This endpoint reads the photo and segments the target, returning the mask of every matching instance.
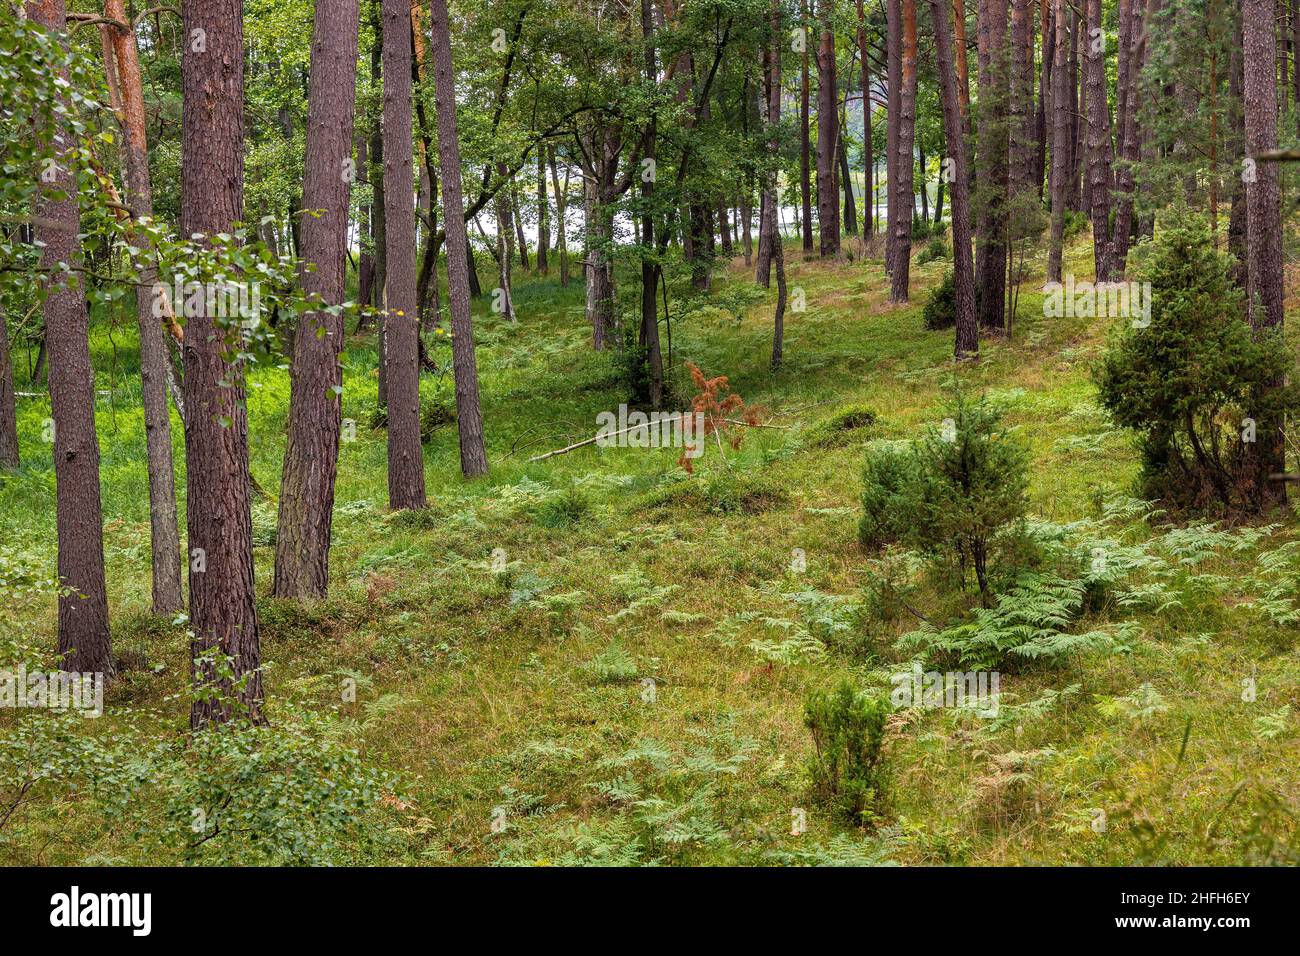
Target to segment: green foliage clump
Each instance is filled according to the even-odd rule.
[[[917,257],[917,265],[923,265],[938,259],[951,259],[951,249],[944,235],[940,232],[931,236],[928,242]]]
[[[436,431],[446,425],[454,423],[457,417],[457,412],[454,396],[445,391],[436,395],[430,400],[421,403],[420,428],[422,442],[429,442],[433,437]]]
[[[905,653],[921,652],[941,661],[953,661],[974,670],[993,670],[1036,659],[1055,666],[1078,654],[1124,648],[1133,635],[1132,625],[1104,626],[1081,634],[1069,630],[1083,612],[1086,584],[1083,580],[1027,573],[1005,594],[999,595],[993,608],[976,608],[972,619],[941,628],[928,624],[899,638],[898,648]]]
[[[590,513],[591,505],[587,497],[576,488],[570,488],[556,496],[548,498],[536,509],[535,520],[543,527],[554,529],[569,527],[580,522]]]
[[[955,280],[952,270],[946,272],[942,281],[931,293],[924,308],[923,317],[925,328],[932,331],[954,328],[956,321]]]
[[[1119,425],[1138,432],[1143,464],[1140,494],[1187,508],[1258,509],[1265,499],[1264,449],[1285,419],[1300,410],[1300,391],[1285,381],[1294,363],[1279,332],[1253,335],[1245,319],[1242,295],[1231,278],[1231,259],[1216,250],[1204,220],[1190,215],[1161,230],[1159,237],[1144,251],[1142,278],[1150,283],[1150,323],[1142,328],[1127,320],[1113,332],[1109,347],[1096,373],[1101,403]]]
[[[941,428],[931,427],[924,436],[907,446],[878,446],[869,451],[864,471],[863,516],[860,526],[860,541],[870,550],[895,542],[934,557],[951,559],[963,585],[972,570],[986,606],[990,603],[989,564],[992,542],[1025,517],[1028,453],[1001,422],[1001,412],[982,398],[972,403],[960,396],[947,407],[950,416]]]
[[[886,700],[855,689],[847,680],[831,691],[814,690],[805,700],[804,721],[813,739],[814,751],[808,766],[813,798],[832,806],[846,818],[858,824],[873,824],[879,817],[885,798],[886,782],[881,751],[889,706]]]
[[[852,404],[840,408],[828,419],[818,424],[810,433],[809,442],[816,447],[835,447],[846,443],[854,433],[864,430],[875,424],[877,417],[875,411],[867,406]]]
[[[1064,214],[1063,239],[1068,240],[1087,231],[1090,227],[1090,222],[1086,213],[1067,209]]]
[[[902,541],[908,532],[908,524],[917,506],[916,498],[919,482],[915,452],[908,444],[900,442],[880,442],[872,446],[867,455],[864,468],[862,501],[863,513],[859,526],[859,539],[864,547],[873,551]]]
[[[635,680],[639,674],[639,667],[635,656],[625,650],[620,642],[616,639],[604,650],[585,664],[586,669],[597,683],[604,684],[619,683]]]
[[[87,733],[85,719],[75,712],[33,712],[0,729],[0,807],[16,810],[21,805],[35,820],[17,812],[0,821],[0,854],[31,843],[28,823],[39,825],[39,816],[76,803],[83,814],[130,839],[118,842],[125,858],[111,857],[105,862],[191,863],[201,865],[329,865],[361,862],[388,836],[376,813],[379,799],[393,790],[394,778],[365,764],[344,738],[348,728],[335,718],[289,707],[277,707],[272,725],[253,725],[240,719],[183,737],[170,734],[150,744],[147,723],[131,718],[124,732]]]

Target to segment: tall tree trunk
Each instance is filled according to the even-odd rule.
[[[875,204],[873,139],[872,141],[869,48],[863,0],[856,0],[858,19],[857,41],[860,64],[860,76],[863,117],[863,173],[864,177],[863,210],[863,237],[871,237],[874,231]]]
[[[1291,0],[1290,11],[1290,22],[1292,33],[1292,40],[1291,44],[1293,60],[1292,69],[1293,91],[1293,101],[1297,107],[1297,117],[1298,132],[1300,132],[1300,0]]]
[[[1043,197],[1044,185],[1047,174],[1047,150],[1049,139],[1049,106],[1054,90],[1052,75],[1054,66],[1056,33],[1053,0],[1038,0],[1040,11],[1041,66],[1039,73],[1038,95],[1035,120],[1036,144],[1034,175],[1035,189],[1041,201]]]
[[[760,188],[760,209],[757,265],[755,275],[756,283],[766,288],[770,287],[773,251],[781,239],[778,226],[778,208],[779,198],[776,177],[764,171]],[[762,112],[768,113],[773,96],[780,96],[773,88],[774,77],[779,77],[779,62],[774,63],[772,58],[779,57],[779,44],[774,42],[765,46],[762,54],[764,66]],[[802,75],[806,76],[806,55]]]
[[[1276,163],[1255,160],[1253,181],[1248,178],[1246,186],[1249,311],[1252,328],[1259,329],[1281,326],[1283,319],[1283,288],[1279,168]],[[1243,0],[1244,46],[1244,86],[1246,154],[1253,159],[1263,152],[1277,148],[1277,86],[1274,72],[1276,41],[1274,32],[1275,0]]]
[[[1277,148],[1277,109],[1275,0],[1242,0],[1246,155],[1255,160],[1254,178],[1246,184],[1249,319],[1257,334],[1280,328],[1283,322],[1283,270],[1281,206],[1278,163],[1258,160],[1260,154]],[[1271,501],[1285,499],[1285,484],[1267,479],[1269,474],[1285,472],[1285,453],[1282,421],[1258,421],[1258,487],[1260,501]],[[1275,380],[1267,387],[1278,388],[1284,383]]]
[[[953,0],[953,26],[955,45],[955,62],[964,133],[968,139],[971,133],[970,97],[965,4],[964,0]]]
[[[152,596],[153,613],[173,616],[185,607],[180,576],[181,563],[170,416],[167,395],[167,378],[171,361],[160,318],[154,314],[156,267],[150,264],[144,267],[137,291],[137,321],[140,341],[142,392],[147,449],[151,524]],[[123,165],[126,182],[126,200],[132,216],[138,219],[153,216],[141,72],[134,32],[107,25],[104,33],[110,40],[121,104]],[[120,22],[128,22],[123,0],[105,0],[105,16]],[[106,67],[111,73],[113,64],[106,61]]]
[[[772,0],[769,13],[770,41],[766,54],[768,99],[766,105],[766,121],[769,132],[768,149],[770,158],[775,162],[779,155],[780,143],[779,133],[781,109],[781,62],[783,34],[781,28],[782,6],[780,0]],[[771,221],[770,228],[765,229],[771,259],[775,267],[778,291],[771,362],[772,370],[779,369],[783,362],[783,348],[784,318],[787,302],[787,291],[782,238],[777,228],[776,169],[766,170],[764,188],[772,196],[767,208]]]
[[[897,219],[890,226],[895,238],[895,247],[890,300],[895,303],[906,303],[909,298],[913,205],[914,138],[917,83],[917,31],[916,0],[901,0],[902,50],[901,63],[902,84],[899,113],[896,208]]]
[[[340,357],[345,331],[342,313],[305,312],[294,340],[288,427],[280,494],[273,591],[276,596],[301,599],[324,598],[328,589],[329,551],[341,424],[342,371]],[[317,213],[304,217],[302,236],[305,262],[315,266],[302,272],[302,289],[332,307],[344,301],[352,140],[354,122],[359,16],[359,0],[316,0],[309,85],[303,207]]]
[[[564,186],[559,179],[554,146],[549,146],[548,151],[549,163],[556,199],[557,248],[560,261],[560,287],[567,287],[569,283],[569,263],[567,245],[567,224],[566,220],[567,202],[567,184],[568,170],[566,166],[566,180]]]
[[[1051,156],[1050,204],[1051,208],[1050,239],[1047,275],[1049,281],[1061,282],[1062,277],[1062,261],[1064,220],[1070,175],[1069,155],[1070,116],[1074,106],[1069,87],[1066,63],[1067,37],[1069,9],[1064,0],[1052,0],[1055,6],[1054,13],[1055,27],[1052,103],[1053,134]]]
[[[360,206],[357,227],[361,247],[358,262],[358,303],[367,304],[371,302],[374,277],[374,265],[371,250],[373,246],[372,218],[371,204],[364,203]],[[356,163],[361,175],[369,182],[368,138],[364,132],[359,131],[356,136]]]
[[[448,259],[448,275],[454,373],[462,475],[474,478],[488,473],[488,461],[484,441],[470,308],[468,266],[468,241],[465,224],[449,20],[446,0],[431,0],[431,48],[433,60],[440,163],[443,180],[443,199]]]
[[[418,315],[414,203],[413,146],[412,56],[409,0],[383,0],[383,86],[384,179],[386,199],[386,257],[385,360],[387,372],[388,406],[387,430],[389,507],[394,510],[425,508],[426,504],[421,435],[418,371]]]
[[[1125,272],[1133,225],[1134,199],[1134,168],[1140,157],[1137,112],[1143,38],[1142,0],[1120,0],[1120,69],[1118,73],[1117,98],[1122,106],[1118,113],[1118,137],[1120,162],[1115,172],[1117,197],[1111,265],[1112,272]],[[1214,158],[1217,116],[1211,111],[1211,165],[1210,174],[1213,192],[1217,195],[1217,162]],[[1218,77],[1212,69],[1211,78],[1213,95],[1217,96]]]
[[[896,229],[899,216],[896,199],[898,194],[899,164],[898,136],[901,108],[902,76],[902,19],[901,0],[887,0],[886,8],[887,20],[886,44],[887,68],[886,204],[886,253],[885,264],[886,272],[892,275],[896,259]]]
[[[495,301],[493,307],[510,322],[517,322],[517,316],[513,305],[512,286],[512,269],[514,254],[515,235],[511,212],[511,205],[508,193],[504,185],[497,194],[495,201],[497,258],[498,268],[498,287],[494,292]],[[498,174],[504,177],[507,173],[507,166],[502,161],[498,166]]]
[[[12,362],[8,337],[6,317],[3,308],[0,306],[0,469],[10,469],[17,468],[20,462],[18,438],[16,424],[16,398]]]
[[[915,185],[917,194],[920,199],[921,212],[920,217],[922,224],[928,227],[930,220],[927,175],[927,161],[924,150],[920,145],[917,149],[916,166],[918,173],[914,175],[916,179]]]
[[[800,0],[801,26],[803,43],[801,73],[800,102],[801,141],[800,146],[800,185],[803,249],[806,258],[813,250],[812,200],[810,148],[810,93],[809,46],[810,36],[808,4],[809,0]]]
[[[545,158],[545,147],[540,144],[537,148],[536,163],[537,172],[536,183],[536,192],[538,223],[538,243],[536,259],[538,276],[549,276],[548,248],[551,242],[549,223],[549,204],[546,177]]]
[[[1068,63],[1070,91],[1072,105],[1070,115],[1069,160],[1070,176],[1068,188],[1069,192],[1069,209],[1091,213],[1090,180],[1082,173],[1087,159],[1087,82],[1080,82],[1079,67],[1079,39],[1084,26],[1083,14],[1070,16]]]
[[[1009,128],[1010,156],[1008,178],[1010,195],[1019,199],[1029,189],[1033,175],[1033,72],[1031,15],[1033,0],[1010,0],[1011,60],[1009,99]],[[1023,215],[1023,209],[1014,208],[1015,215]]]
[[[978,205],[976,275],[980,293],[978,312],[980,325],[989,329],[1002,329],[1005,324],[1005,284],[1007,253],[1006,234],[1009,132],[1007,118],[1010,67],[1007,0],[981,0],[979,30],[979,92],[981,105],[978,124],[979,154],[976,174],[981,200]]]
[[[840,250],[840,216],[838,191],[835,186],[839,125],[838,116],[838,101],[833,20],[833,0],[819,0],[820,35],[817,61],[818,69],[818,99],[817,176],[819,252],[822,257],[837,256]]]
[[[650,253],[654,248],[654,176],[641,175],[641,196],[643,207],[641,222],[641,243],[644,251],[641,256],[641,326],[639,336],[640,345],[645,351],[649,376],[649,400],[653,410],[663,407],[664,373],[659,337],[656,294],[659,275],[657,259]],[[654,21],[651,0],[640,0],[641,27],[644,45],[644,75],[648,84],[654,84],[658,79],[654,34]],[[643,157],[653,165],[656,158],[657,118],[652,111],[644,134]]]
[[[1235,25],[1235,41],[1230,48],[1229,77],[1229,89],[1228,148],[1238,155],[1245,154],[1244,106],[1242,99],[1244,82],[1242,49],[1244,45],[1242,21],[1238,18]],[[1246,247],[1246,188],[1243,175],[1233,175],[1230,180],[1233,185],[1227,239],[1228,249],[1235,261],[1232,271],[1233,279],[1243,292],[1248,292],[1248,259]]]
[[[851,179],[851,170],[848,162],[846,142],[846,131],[841,127],[841,134],[838,138],[838,147],[837,151],[840,175],[843,183],[844,205],[844,231],[846,235],[857,236],[856,208]]]
[[[1112,158],[1111,126],[1106,84],[1105,41],[1101,20],[1101,0],[1087,0],[1086,54],[1088,99],[1088,160],[1089,192],[1094,239],[1094,261],[1097,281],[1109,281],[1114,252],[1110,231],[1110,189]]]
[[[934,27],[936,64],[948,151],[952,162],[952,223],[956,327],[955,356],[958,361],[978,355],[978,331],[974,287],[974,269],[971,257],[971,232],[966,158],[958,84],[955,80],[954,59],[948,24],[947,0],[930,0],[931,16]]]
[[[379,310],[376,325],[376,344],[378,371],[377,394],[377,406],[384,410],[387,406],[386,319],[383,311],[386,301],[387,273],[387,223],[384,163],[384,140],[382,128],[382,99],[371,103],[372,112],[368,156],[370,165],[368,174],[373,196],[372,227],[374,246],[374,306]],[[382,71],[383,31],[380,0],[371,0],[370,18],[373,35],[370,57],[370,76],[373,89],[379,90]]]
[[[254,588],[247,413],[242,366],[223,348],[224,331],[214,316],[202,313],[188,318],[184,345],[185,373],[187,480],[191,657],[198,660],[194,677],[198,690],[218,685],[220,696],[196,697],[190,709],[193,729],[228,720],[235,711],[230,696],[236,694],[241,714],[258,721],[263,697],[259,637]],[[182,60],[182,88],[181,235],[209,237],[228,232],[243,218],[244,80],[243,14],[241,0],[182,0],[183,36],[205,35],[207,47],[199,53],[188,46]],[[218,678],[222,658],[230,661],[234,680]]]
[[[80,218],[73,167],[73,146],[60,118],[54,127],[43,131],[55,162],[52,179],[43,175],[34,240],[42,249],[40,268],[49,283],[43,306],[48,354],[50,399],[54,426],[54,453],[59,581],[65,590],[58,598],[58,649],[62,668],[71,672],[114,674],[105,581],[98,443],[95,422],[95,389],[88,342],[88,312],[83,286],[70,284],[63,272],[80,266]],[[59,36],[66,33],[64,0],[40,0],[28,4],[28,17]],[[66,100],[60,108],[72,108]]]

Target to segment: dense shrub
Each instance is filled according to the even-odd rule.
[[[443,391],[421,404],[421,411],[420,428],[422,441],[427,442],[431,440],[435,432],[441,427],[455,422],[457,417],[457,410],[454,397],[449,391]]]
[[[864,469],[863,516],[859,531],[863,545],[871,549],[896,542],[931,556],[952,559],[963,585],[973,570],[984,604],[990,604],[989,563],[992,542],[1022,519],[1026,509],[1027,451],[1001,423],[1001,413],[982,398],[972,403],[959,396],[948,408],[949,417],[940,428],[933,427],[908,447],[876,446],[869,451]]]
[[[932,235],[925,247],[917,257],[917,265],[923,265],[934,260],[951,258],[951,249],[944,235],[940,233]]]
[[[955,281],[953,272],[949,270],[945,275],[942,281],[931,293],[924,308],[923,317],[925,328],[932,330],[952,329],[956,324]]]
[[[814,752],[808,764],[812,795],[817,801],[829,804],[854,823],[870,824],[878,817],[884,801],[886,780],[881,759],[885,722],[890,710],[886,700],[857,691],[846,680],[831,692],[815,690],[805,699],[804,720],[813,740]]]
[[[862,503],[863,513],[859,527],[859,537],[864,547],[872,550],[899,542],[907,532],[907,525],[915,510],[918,479],[914,452],[905,443],[881,442],[871,448],[865,461]]]
[[[1258,469],[1259,453],[1282,421],[1300,408],[1296,386],[1282,384],[1294,363],[1279,332],[1254,336],[1246,321],[1243,296],[1231,279],[1231,259],[1216,250],[1203,219],[1190,215],[1163,230],[1143,254],[1141,279],[1150,282],[1150,325],[1138,328],[1126,318],[1115,330],[1096,375],[1101,401],[1119,425],[1138,431],[1142,458],[1142,497],[1163,499],[1182,507],[1199,509],[1215,504],[1225,509],[1260,507],[1265,477]]]

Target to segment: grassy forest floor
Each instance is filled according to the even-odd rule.
[[[305,609],[264,598],[260,603],[269,721],[290,721],[289,704],[331,716],[329,732],[398,778],[353,836],[336,840],[318,858],[338,862],[497,864],[578,862],[1007,864],[1230,863],[1295,861],[1300,796],[1300,674],[1292,560],[1300,542],[1294,515],[1276,515],[1264,529],[1171,525],[1132,495],[1138,455],[1097,406],[1090,374],[1111,320],[1041,317],[1040,269],[1024,285],[1012,338],[984,340],[979,362],[959,371],[961,388],[996,400],[1032,451],[1030,506],[1038,525],[1083,551],[1104,540],[1125,568],[1111,596],[1070,630],[1107,629],[1116,649],[1003,670],[1001,715],[991,721],[954,709],[900,711],[890,718],[886,749],[891,785],[887,813],[872,832],[849,827],[807,800],[805,694],[845,678],[888,692],[890,675],[911,660],[894,642],[924,617],[948,621],[974,603],[918,575],[910,611],[885,614],[869,585],[883,567],[857,543],[862,458],[868,442],[912,438],[944,417],[942,399],[953,384],[952,332],[926,332],[920,313],[949,260],[914,266],[912,305],[891,308],[880,262],[803,263],[796,243],[786,246],[790,282],[806,295],[806,312],[786,315],[785,368],[769,372],[773,292],[746,305],[737,291],[750,281],[738,259],[715,282],[714,302],[739,301],[740,320],[725,308],[700,308],[673,321],[672,355],[679,408],[692,396],[683,361],[720,376],[779,428],[749,429],[726,463],[712,444],[686,477],[671,450],[585,448],[532,465],[526,458],[594,434],[596,415],[626,401],[612,360],[591,350],[579,286],[519,276],[516,326],[474,306],[491,478],[471,484],[460,479],[454,423],[434,430],[426,447],[430,511],[392,515],[386,510],[385,433],[370,427],[376,388],[373,340],[359,335],[347,343],[343,416],[357,421],[357,439],[341,448],[330,600]],[[95,327],[107,558],[115,646],[126,662],[101,720],[83,722],[78,733],[144,741],[184,738],[188,669],[185,625],[150,620],[147,474],[131,315]],[[222,852],[216,839],[187,851],[140,835],[167,810],[142,790],[131,826],[105,812],[95,791],[44,782],[0,832],[0,860],[12,863],[176,862]],[[38,453],[47,402],[20,399],[23,469],[0,479],[0,542],[54,573],[53,466]],[[252,473],[271,496],[277,494],[289,393],[286,371],[262,367],[250,375]],[[44,595],[0,610],[0,626],[53,647],[54,600]],[[259,499],[254,513],[258,592],[270,591],[275,503]],[[1091,246],[1079,240],[1067,250],[1067,271],[1091,275]],[[426,398],[450,392],[450,374],[423,377]],[[806,808],[808,832],[791,836],[792,808]],[[272,841],[244,859],[284,859]],[[356,702],[340,700],[346,680],[357,683]],[[791,569],[794,548],[806,554],[806,571]],[[493,571],[494,550],[505,551],[506,571]]]

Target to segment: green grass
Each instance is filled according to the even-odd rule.
[[[911,438],[941,418],[943,393],[955,385],[999,399],[1032,452],[1032,512],[1058,524],[1097,516],[1101,502],[1130,494],[1137,455],[1096,411],[1089,370],[1104,341],[1105,321],[1042,318],[1036,279],[1023,287],[1013,339],[984,341],[979,364],[954,369],[951,334],[924,331],[920,310],[948,263],[913,266],[913,303],[891,307],[879,262],[803,263],[794,243],[786,254],[791,285],[803,289],[808,310],[786,316],[785,368],[768,370],[774,289],[736,322],[722,310],[698,310],[673,322],[673,383],[684,405],[691,392],[683,361],[720,376],[781,428],[751,429],[725,462],[712,444],[686,477],[671,450],[586,448],[536,464],[527,458],[594,434],[596,415],[625,401],[611,359],[591,351],[579,287],[525,279],[516,292],[517,327],[475,306],[490,479],[469,484],[459,477],[455,426],[440,427],[426,446],[428,514],[387,513],[384,433],[367,427],[376,396],[372,342],[354,337],[346,348],[343,411],[359,428],[340,456],[330,600],[307,610],[264,598],[260,604],[270,721],[286,700],[338,715],[366,763],[398,772],[401,784],[376,812],[383,850],[344,850],[341,862],[534,863],[587,861],[696,863],[869,862],[992,864],[1254,863],[1296,852],[1297,746],[1300,676],[1294,630],[1246,607],[1258,553],[1296,538],[1289,514],[1250,551],[1217,550],[1195,570],[1231,579],[1223,593],[1172,609],[1113,612],[1140,628],[1128,651],[1003,674],[1005,702],[1019,706],[1070,687],[1054,704],[993,725],[945,710],[909,711],[891,717],[885,752],[894,783],[886,826],[873,833],[853,830],[807,800],[804,695],[845,678],[877,687],[906,659],[892,644],[917,621],[865,622],[858,608],[876,567],[856,543],[861,461],[868,440]],[[182,626],[149,621],[148,502],[143,431],[130,317],[117,316],[111,339],[102,320],[92,342],[98,382],[105,530],[115,642],[141,660],[113,687],[95,732],[174,737],[185,724],[186,645]],[[20,863],[147,862],[133,834],[108,824],[90,796],[47,783],[0,830],[0,860]],[[0,478],[0,540],[53,573],[53,470],[40,442],[47,402],[21,400],[22,470]],[[251,468],[262,488],[277,493],[288,397],[287,373],[270,367],[250,374]],[[53,646],[54,601],[41,597],[0,610],[0,623]],[[1117,703],[1149,683],[1166,707],[1144,717]],[[918,612],[951,614],[955,599],[923,583]],[[274,548],[256,548],[258,592],[269,589]],[[1157,539],[1156,521],[1122,526],[1128,543]],[[1065,268],[1091,272],[1091,248],[1073,245]],[[339,699],[345,676],[360,675],[356,703]],[[791,809],[806,808],[808,832],[791,836]],[[259,502],[256,524],[274,530],[273,505]],[[1258,699],[1241,701],[1242,680],[1254,676]],[[748,281],[738,260],[718,282]],[[793,549],[803,549],[807,570],[791,571]],[[424,376],[427,396],[447,385]]]

